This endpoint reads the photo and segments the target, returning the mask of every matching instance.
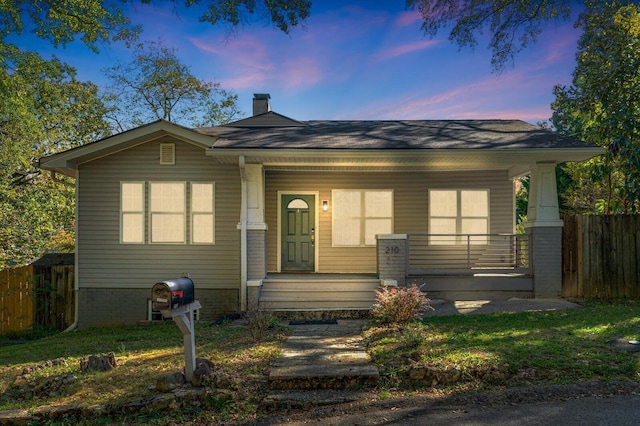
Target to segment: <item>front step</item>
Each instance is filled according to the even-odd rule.
[[[375,385],[379,378],[378,369],[372,364],[361,336],[363,321],[353,320],[340,320],[337,324],[299,325],[294,327],[284,346],[282,355],[271,364],[269,376],[269,387],[274,390],[352,389]]]
[[[321,279],[314,277],[310,278],[269,278],[264,280],[260,291],[259,304],[261,310],[290,312],[295,311],[368,311],[376,301],[375,291],[380,288],[380,280],[372,278],[344,279]]]

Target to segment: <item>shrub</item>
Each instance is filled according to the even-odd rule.
[[[376,291],[377,301],[374,305],[371,311],[372,316],[383,322],[390,323],[407,323],[415,318],[419,318],[421,312],[431,309],[430,301],[417,285],[413,284],[409,287],[403,287],[399,288],[393,287],[389,288],[387,287]]]

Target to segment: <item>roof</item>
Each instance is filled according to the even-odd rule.
[[[398,120],[394,121],[312,121],[304,122],[305,126],[238,127],[238,123],[220,127],[194,129],[201,133],[218,137],[212,147],[214,152],[217,149],[313,149],[363,150],[488,149],[534,149],[593,148],[593,146],[572,138],[530,124],[520,120]]]

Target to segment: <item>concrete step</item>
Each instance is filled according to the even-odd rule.
[[[284,278],[272,279],[268,278],[263,281],[263,289],[299,289],[303,290],[310,289],[320,289],[324,291],[338,291],[347,289],[356,290],[376,290],[380,285],[380,279],[307,279],[288,279]]]
[[[276,390],[350,389],[375,385],[379,377],[378,369],[371,362],[360,333],[364,322],[360,320],[341,320],[334,324],[300,325],[292,326],[293,331],[285,343],[282,355],[270,366],[269,383],[270,388]]]

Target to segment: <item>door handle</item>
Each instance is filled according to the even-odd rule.
[[[313,227],[311,230],[311,242],[313,248],[315,245],[315,230]]]

